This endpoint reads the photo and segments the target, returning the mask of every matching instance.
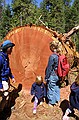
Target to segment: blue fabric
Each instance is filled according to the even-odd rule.
[[[0,89],[4,88],[3,87],[1,80],[0,83]]]
[[[56,85],[57,81],[59,80],[58,76],[53,76],[51,75],[48,80],[47,85],[47,89],[48,87],[47,92],[47,96],[50,104],[54,104],[60,100],[60,89],[58,85]]]
[[[36,83],[35,81],[32,85],[31,90],[31,95],[34,95],[39,99],[46,97],[46,88],[44,84],[45,83],[39,84],[41,85],[36,84]]]
[[[12,79],[13,77],[14,79],[14,77],[11,72],[11,70],[9,64],[9,59],[7,54],[3,52],[0,52],[0,81],[8,81],[9,77]]]
[[[60,100],[60,90],[58,85],[57,84],[57,83],[59,79],[56,72],[57,71],[58,63],[58,55],[56,54],[52,54],[49,58],[48,64],[46,70],[45,75],[45,79],[47,83],[47,96],[50,104],[54,104]]]
[[[71,106],[74,108],[78,109],[79,111],[79,87],[75,82],[71,85],[70,90],[71,88],[70,98],[69,96]]]
[[[6,45],[11,43],[11,41],[9,40],[7,40],[3,42],[2,47],[6,46]]]
[[[55,71],[57,70],[58,64],[58,55],[57,54],[53,54],[51,55],[50,56],[48,62],[48,64],[46,68],[45,75],[45,79],[48,79],[52,73],[53,76],[54,75],[56,75]]]

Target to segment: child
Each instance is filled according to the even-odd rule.
[[[31,95],[33,95],[32,101],[32,103],[34,99],[34,103],[33,114],[36,114],[36,109],[38,104],[42,104],[42,102],[44,102],[46,95],[46,88],[44,83],[43,82],[43,78],[41,76],[37,76],[36,79],[36,81],[32,84],[31,91]]]
[[[66,111],[64,117],[63,115],[63,120],[69,120],[69,115],[68,117],[69,113],[72,113],[74,108],[78,110],[79,110],[79,73],[75,81],[71,86],[70,88],[71,92],[69,98],[70,102],[70,106],[69,107]]]

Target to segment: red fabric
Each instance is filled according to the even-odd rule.
[[[69,64],[67,60],[67,57],[65,55],[61,55],[59,56],[58,69],[58,74],[60,77],[64,77],[68,74],[69,70]]]

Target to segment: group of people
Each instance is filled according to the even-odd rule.
[[[57,104],[60,100],[60,90],[58,82],[60,80],[57,74],[58,60],[58,55],[60,51],[58,45],[52,42],[50,44],[50,49],[52,52],[52,53],[49,58],[47,67],[46,68],[44,81],[43,83],[43,79],[41,75],[37,76],[35,81],[32,85],[31,90],[31,95],[33,96],[32,101],[33,103],[34,101],[34,104],[33,113],[36,114],[36,112],[38,104],[42,104],[46,99],[47,97],[48,101],[48,105],[51,106],[53,106]],[[9,97],[9,93],[8,91],[10,84],[10,80],[11,78],[13,82],[17,81],[15,80],[10,68],[9,61],[9,56],[12,52],[12,50],[15,45],[15,44],[10,41],[10,40],[6,40],[2,43],[1,47],[0,56],[0,92],[1,90],[4,94],[3,95],[3,99],[4,97],[7,101]],[[70,100],[70,105],[68,109],[66,111],[63,117],[63,120],[68,120],[69,118],[68,116],[73,110],[75,108],[79,110],[79,74],[75,81],[71,86],[70,89],[71,87]]]
[[[60,89],[58,84],[57,84],[59,80],[59,78],[57,74],[58,60],[58,56],[59,50],[58,45],[52,42],[50,44],[50,49],[53,53],[54,54],[50,55],[48,62],[48,64],[46,68],[45,73],[44,84],[43,82],[43,78],[41,76],[37,76],[36,79],[36,81],[32,84],[31,91],[31,95],[33,95],[34,100],[34,104],[33,113],[36,114],[36,109],[38,104],[42,104],[40,103],[43,102],[45,98],[47,99],[48,103],[49,106],[53,106],[59,102],[60,100]]]
[[[52,52],[52,53],[49,58],[47,67],[46,68],[44,81],[43,83],[43,78],[41,76],[37,76],[35,81],[32,85],[31,90],[31,95],[33,95],[33,101],[31,101],[35,103],[34,104],[33,113],[36,114],[36,109],[39,104],[42,104],[42,101],[43,103],[46,97],[48,100],[48,104],[49,106],[53,106],[57,104],[58,102],[59,104],[60,98],[60,88],[58,83],[60,80],[60,79],[57,73],[58,61],[58,54],[60,54],[60,51],[58,45],[52,42],[50,44],[50,49]],[[64,114],[62,119],[65,120],[69,120],[69,116],[68,115],[73,112],[73,110],[75,107],[78,111],[79,109],[79,75],[78,75],[75,81],[71,86],[71,88],[70,86],[71,92],[69,98],[70,105],[69,106],[69,107]]]

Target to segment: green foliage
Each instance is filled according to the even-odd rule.
[[[79,0],[74,0],[74,2],[71,8],[71,22],[72,28],[75,26],[79,25]],[[77,50],[79,51],[79,31],[77,31],[77,33],[75,35],[75,42]]]
[[[10,29],[10,21],[11,15],[10,6],[6,6],[6,7],[2,9],[2,13],[0,14],[2,14],[0,20],[0,39],[1,41],[3,37],[4,38],[9,31]]]
[[[2,40],[10,30],[18,26],[23,26],[30,23],[38,25],[44,25],[54,30],[55,30],[60,33],[64,33],[69,31],[75,26],[79,25],[79,0],[74,0],[74,2],[71,6],[72,0],[43,0],[41,3],[39,8],[38,8],[36,0],[13,0],[11,5],[10,6],[3,3],[6,1],[0,0],[0,40]],[[78,52],[79,50],[79,39],[78,41],[79,36],[79,32],[77,31],[72,37],[72,38],[75,43],[77,47]],[[39,19],[40,17],[40,21]]]
[[[42,17],[43,15],[42,19],[43,21],[48,23],[48,27],[52,29],[55,29],[56,31],[64,33],[65,31],[63,30],[65,30],[64,26],[65,28],[64,24],[65,25],[64,8],[63,0],[56,0],[54,1],[50,0],[46,1],[48,0],[43,0],[43,3],[41,3],[41,8],[40,6]]]
[[[26,24],[31,23],[35,24],[35,22],[37,19],[38,13],[37,15],[38,9],[37,7],[34,3],[36,2],[33,0],[14,0],[12,5],[13,13],[13,17],[12,18],[14,22],[16,25],[17,26],[21,26]],[[16,20],[17,18],[17,22]]]

